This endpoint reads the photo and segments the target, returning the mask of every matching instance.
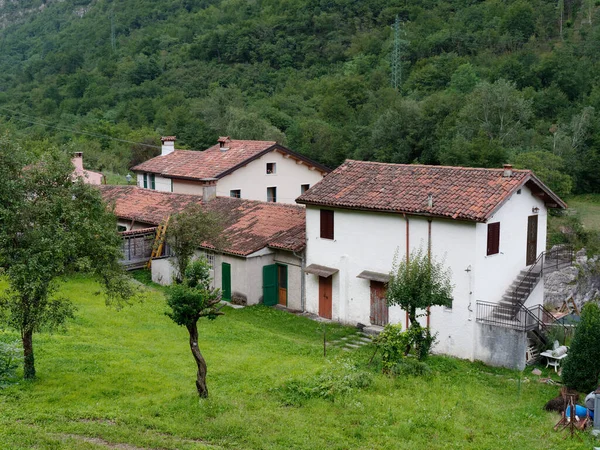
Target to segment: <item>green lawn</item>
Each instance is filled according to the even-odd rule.
[[[569,208],[575,211],[580,217],[586,229],[600,231],[600,194],[585,194],[587,195],[572,196],[567,201]]]
[[[590,437],[571,440],[551,430],[558,416],[542,411],[543,404],[557,393],[558,387],[537,383],[535,375],[519,384],[519,373],[442,357],[430,358],[433,374],[425,378],[405,376],[393,380],[372,370],[374,381],[370,387],[352,390],[329,399],[313,398],[301,401],[289,392],[311,393],[317,373],[340,373],[344,365],[365,370],[373,348],[365,347],[349,352],[333,346],[323,358],[322,324],[264,307],[253,307],[237,310],[226,308],[226,315],[212,322],[202,321],[200,345],[209,365],[209,400],[198,401],[194,384],[195,371],[185,330],[173,324],[164,314],[164,300],[159,290],[148,291],[146,302],[118,311],[108,309],[97,294],[98,286],[84,277],[71,280],[62,289],[78,304],[77,317],[64,333],[36,335],[35,342],[39,378],[34,382],[23,382],[0,391],[0,449],[188,449],[211,448],[263,449],[591,449]],[[330,325],[326,333],[331,340],[352,334],[355,329]],[[300,386],[296,391],[281,386]]]

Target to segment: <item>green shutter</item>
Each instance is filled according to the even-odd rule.
[[[263,303],[268,306],[272,306],[278,304],[277,281],[277,264],[263,266]]]
[[[231,265],[228,263],[222,263],[222,299],[229,301],[231,300]]]
[[[155,174],[151,174],[150,179],[151,177],[151,189],[155,190]]]
[[[143,187],[147,189],[148,185],[148,182],[147,175],[148,174],[144,173],[143,178]]]

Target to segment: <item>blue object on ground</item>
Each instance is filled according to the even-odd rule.
[[[594,412],[593,410],[589,410],[583,406],[579,405],[575,405],[575,415],[579,417],[579,418],[583,418],[584,417],[589,413],[590,418],[594,419]],[[568,406],[565,413],[565,417],[570,418],[570,406]]]

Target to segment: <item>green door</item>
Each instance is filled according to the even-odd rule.
[[[271,265],[263,266],[263,303],[268,306],[272,306],[278,303],[277,266],[276,264]]]
[[[231,265],[228,263],[222,263],[222,299],[227,301],[231,301]]]

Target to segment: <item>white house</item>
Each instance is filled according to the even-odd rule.
[[[134,259],[139,254],[147,261],[154,237],[155,228],[169,216],[182,211],[187,207],[198,204],[219,216],[223,222],[225,245],[217,251],[207,242],[197,252],[206,256],[211,266],[214,286],[221,288],[223,298],[249,305],[260,303],[271,305],[278,304],[293,310],[303,310],[302,281],[303,252],[305,245],[305,208],[296,205],[278,204],[226,197],[210,197],[194,195],[162,192],[131,186],[100,186],[104,200],[113,207],[120,228],[124,233],[124,246],[135,244],[136,248],[124,248],[124,253]],[[170,257],[152,260],[152,280],[161,284],[170,284],[173,278],[174,268]]]
[[[137,174],[137,185],[144,188],[167,192],[202,195],[204,186],[216,186],[216,195],[263,201],[293,204],[296,198],[320,180],[329,172],[328,168],[272,141],[234,140],[227,137],[221,137],[216,145],[203,151],[175,150],[175,136],[162,137],[162,154],[132,168]]]
[[[420,248],[452,269],[453,307],[433,307],[429,319],[422,318],[438,335],[437,352],[509,367],[524,367],[527,342],[527,331],[531,331],[535,308],[543,303],[543,283],[535,274],[545,248],[547,208],[566,208],[565,204],[529,170],[514,170],[508,165],[501,169],[488,169],[375,163],[349,160],[296,200],[306,206],[306,310],[347,324],[384,325],[389,322],[408,325],[407,314],[398,307],[386,307],[385,290],[395,253],[400,258],[410,258],[410,251]],[[533,275],[522,271],[534,267]]]

